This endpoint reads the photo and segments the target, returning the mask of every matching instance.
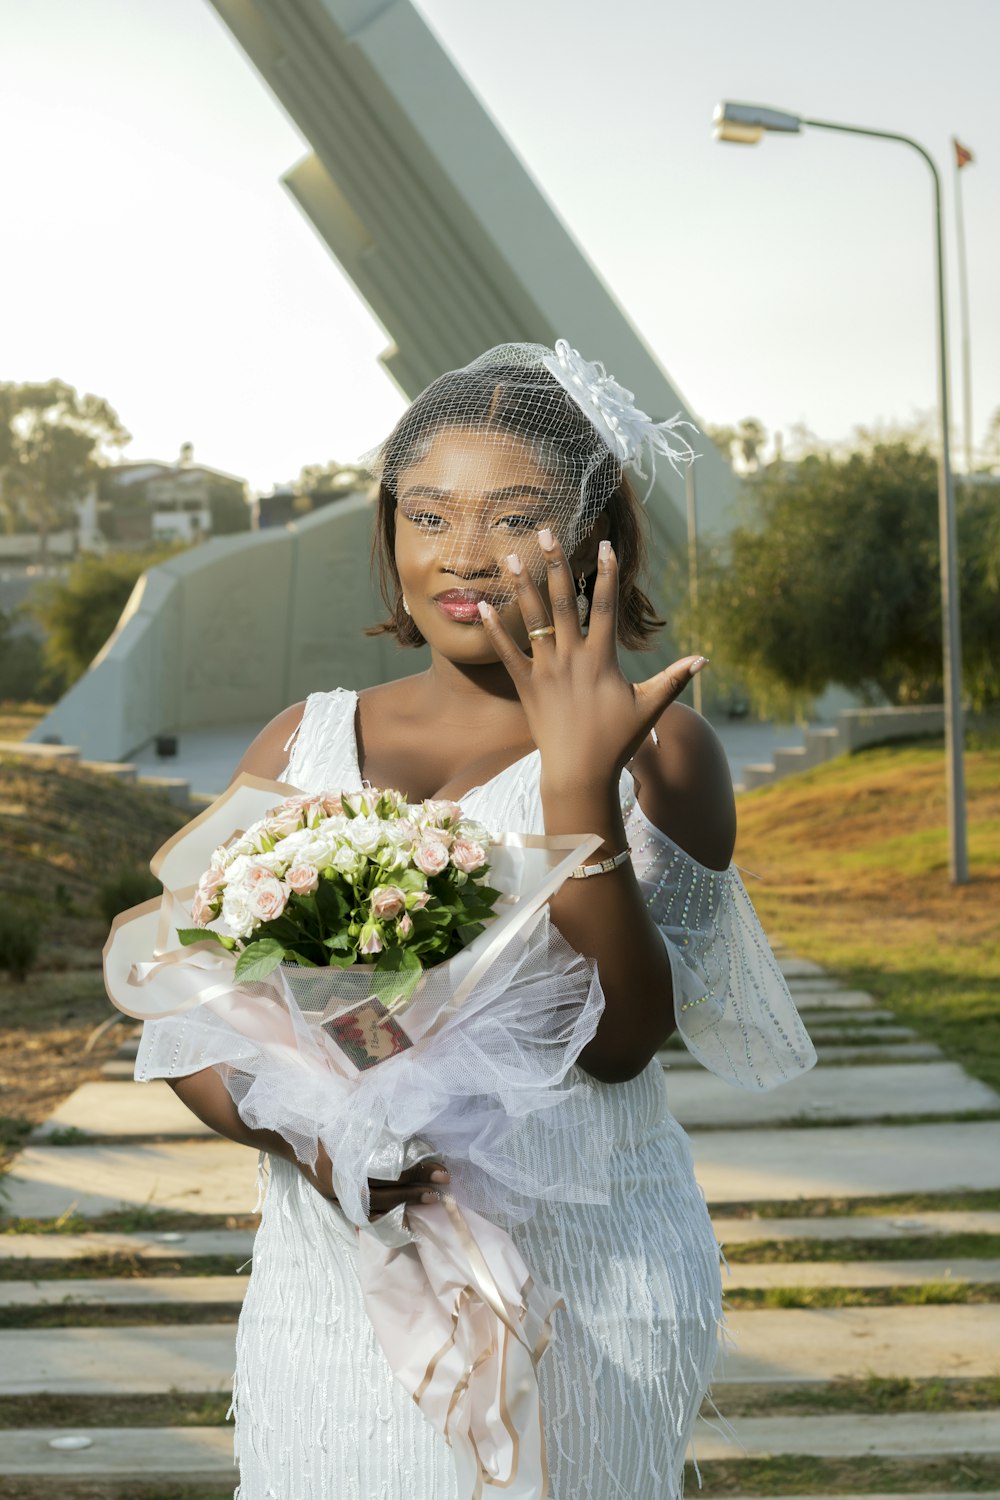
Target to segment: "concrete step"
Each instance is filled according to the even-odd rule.
[[[727,1313],[726,1323],[736,1347],[723,1356],[716,1379],[727,1382],[798,1382],[850,1378],[907,1376],[916,1379],[995,1376],[1000,1345],[1000,1304],[962,1306],[862,1307],[827,1309],[754,1310]]]
[[[808,1454],[817,1458],[842,1458],[874,1456],[922,1459],[953,1455],[1000,1455],[1000,1412],[976,1411],[941,1413],[904,1413],[886,1416],[857,1413],[792,1417],[737,1418],[732,1421],[738,1448],[722,1434],[712,1433],[696,1437],[698,1462],[758,1459],[781,1455]]]
[[[764,785],[768,785],[776,779],[776,768],[772,761],[767,763],[744,763],[742,770],[742,784],[748,791]]]
[[[235,1355],[235,1327],[231,1322],[185,1326],[153,1325],[107,1328],[82,1327],[45,1330],[3,1330],[4,1360],[0,1370],[0,1396],[46,1392],[53,1394],[142,1394],[173,1391],[190,1392],[228,1391],[231,1387]]]
[[[126,1306],[147,1307],[160,1305],[242,1303],[249,1274],[238,1276],[129,1277],[0,1282],[0,1308],[31,1308],[55,1306]]]
[[[173,1209],[192,1213],[244,1215],[253,1212],[257,1198],[255,1153],[245,1147],[214,1137],[205,1140],[145,1142],[128,1145],[99,1145],[64,1148],[31,1144],[17,1156],[12,1173],[4,1180],[7,1194],[3,1207],[4,1216],[49,1219],[74,1211],[89,1217],[126,1208]]]
[[[791,955],[780,957],[779,966],[783,975],[787,981],[820,980],[829,981],[831,977],[819,964],[807,959]]]
[[[868,1011],[871,1015],[886,1016],[894,1020],[894,1013],[881,1007],[876,1007],[874,999],[866,992],[841,988],[833,990],[822,989],[794,992],[793,997],[797,1008],[804,1013],[821,1013],[829,1011]]]
[[[127,1087],[115,1082],[88,1082],[77,1088],[31,1136],[31,1141],[43,1141],[59,1131],[71,1130],[98,1136],[121,1137],[173,1137],[179,1139],[212,1137],[214,1133],[185,1106],[165,1082],[157,1080]]]
[[[1000,1109],[1000,1096],[985,1084],[969,1077],[957,1063],[948,1062],[874,1065],[813,1071],[768,1092],[739,1091],[713,1075],[679,1072],[668,1079],[668,1100],[671,1111],[685,1128],[746,1125],[783,1124],[800,1119],[868,1120],[896,1115],[931,1114],[947,1115],[967,1111]]]
[[[726,1325],[736,1344],[724,1357],[717,1378],[725,1382],[796,1382],[877,1376],[944,1377],[988,1377],[995,1374],[1000,1343],[1000,1305],[761,1310],[728,1313]],[[37,1393],[92,1394],[229,1390],[234,1366],[234,1325],[211,1323],[202,1325],[5,1330],[5,1360],[0,1375],[0,1395]]]
[[[229,1256],[248,1257],[252,1254],[254,1235],[252,1231],[234,1230],[190,1230],[185,1232],[176,1231],[135,1233],[96,1232],[80,1234],[0,1234],[0,1279],[4,1260],[35,1259],[41,1261],[75,1260],[82,1257],[105,1256],[138,1257],[144,1259],[186,1259],[205,1256]]]
[[[695,1134],[692,1141],[696,1175],[709,1203],[778,1201],[834,1197],[860,1198],[910,1192],[942,1192],[1000,1188],[1000,1121],[901,1126],[817,1126],[810,1129],[718,1130]]]
[[[79,1479],[134,1476],[137,1481],[157,1476],[181,1476],[191,1479],[216,1477],[234,1471],[232,1427],[215,1427],[88,1429],[40,1428],[0,1431],[0,1474],[11,1476],[65,1476]],[[69,1435],[88,1438],[89,1446],[69,1450],[53,1449],[50,1444]]]
[[[82,768],[121,782],[133,783],[136,779],[138,769],[136,765],[131,763],[103,761],[81,760],[79,763]]]
[[[879,1046],[898,1043],[920,1043],[919,1033],[909,1027],[874,1023],[870,1015],[862,1013],[854,1023],[840,1015],[823,1018],[809,1026],[809,1034],[816,1045],[862,1045],[855,1038],[861,1035],[865,1046]]]
[[[830,1215],[791,1218],[727,1217],[721,1212],[713,1213],[713,1226],[717,1237],[724,1246],[762,1241],[812,1239],[817,1241],[850,1240],[886,1241],[888,1255],[890,1242],[897,1239],[965,1234],[983,1234],[1000,1235],[1000,1212],[935,1211],[917,1214],[889,1216],[874,1214]]]
[[[1000,1259],[929,1260],[813,1262],[751,1264],[737,1263],[723,1274],[723,1287],[726,1292],[744,1289],[807,1288],[881,1288],[939,1283],[1000,1284]]]

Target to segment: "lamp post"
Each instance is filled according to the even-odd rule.
[[[901,134],[813,119],[756,105],[725,102],[718,105],[713,116],[716,140],[755,145],[766,133],[799,133],[804,126],[899,142],[917,151],[932,172],[935,222],[937,370],[940,435],[939,480],[939,519],[947,803],[949,839],[949,871],[952,884],[968,883],[968,868],[961,690],[961,646],[954,488],[950,456],[949,395],[944,257],[940,174],[932,157],[916,140]]]

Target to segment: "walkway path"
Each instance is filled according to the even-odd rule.
[[[733,1346],[724,1360],[714,1397],[735,1428],[739,1446],[706,1426],[697,1445],[707,1500],[716,1495],[822,1494],[941,1497],[966,1490],[1000,1499],[1000,1099],[862,993],[845,991],[813,965],[785,957],[782,964],[821,1054],[817,1072],[772,1095],[754,1097],[721,1086],[673,1044],[662,1055],[672,1107],[692,1135],[697,1168],[731,1267],[725,1281]],[[232,1495],[231,1434],[222,1424],[231,1375],[234,1324],[246,1279],[252,1232],[217,1227],[217,1216],[246,1216],[255,1201],[255,1163],[249,1152],[208,1136],[162,1084],[139,1088],[127,1081],[135,1043],[129,1040],[100,1083],[84,1084],[36,1133],[16,1162],[5,1211],[16,1219],[51,1221],[0,1237],[0,1319],[6,1327],[0,1389],[0,1475],[34,1476],[32,1494],[74,1495],[73,1485],[99,1477],[122,1500],[156,1476],[176,1481],[171,1494],[213,1500]],[[183,1229],[159,1228],[151,1209],[187,1214]],[[119,1210],[118,1229],[86,1230],[85,1219]],[[39,1232],[71,1212],[73,1233]],[[110,1400],[119,1426],[101,1417]]]

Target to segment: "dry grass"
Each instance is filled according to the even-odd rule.
[[[44,933],[37,964],[23,983],[0,971],[0,1091],[4,1100],[0,1127],[0,1156],[18,1143],[28,1125],[42,1121],[81,1082],[98,1077],[101,1064],[119,1043],[125,1027],[115,1027],[89,1055],[83,1050],[96,1027],[112,1013],[103,988],[100,954],[108,931],[98,900],[101,885],[123,868],[143,869],[158,846],[186,820],[187,815],[159,796],[70,765],[43,764],[0,756],[0,843],[6,856],[0,864],[0,901]]]
[[[822,963],[851,986],[868,990],[984,1081],[1000,1087],[1000,739],[989,735],[967,757],[971,884],[953,888],[948,879],[943,746],[933,743],[868,751],[764,788],[741,799],[738,862],[763,878],[746,882],[767,931],[794,952]]]

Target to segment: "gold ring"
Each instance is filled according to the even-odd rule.
[[[544,637],[555,635],[556,631],[554,626],[550,624],[543,627],[537,628],[528,632],[528,639],[532,640]]]

